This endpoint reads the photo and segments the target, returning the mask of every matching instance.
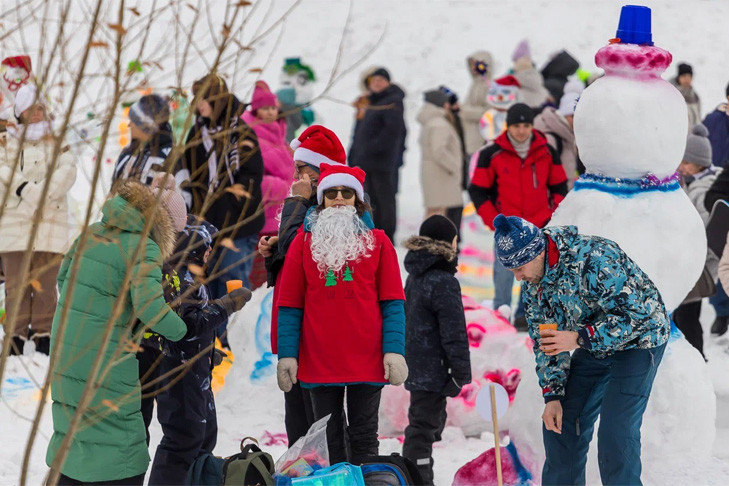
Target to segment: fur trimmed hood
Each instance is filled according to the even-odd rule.
[[[431,269],[440,269],[455,274],[457,270],[457,253],[450,244],[422,236],[413,236],[404,242],[403,246],[409,251],[405,258],[404,264],[405,268],[409,274],[418,275],[422,274]]]
[[[149,236],[160,248],[162,258],[166,259],[173,253],[177,235],[172,221],[166,210],[156,198],[155,193],[148,187],[135,180],[129,179],[118,184],[113,194],[119,197],[125,201],[127,210],[122,207],[118,212],[107,206],[114,200],[108,201],[104,208],[104,213],[111,225],[116,226],[128,231],[141,233],[145,223],[150,217],[154,218],[150,231]],[[128,209],[133,209],[142,215],[140,220],[137,215],[132,214]]]

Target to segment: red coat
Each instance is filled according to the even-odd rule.
[[[486,147],[479,154],[476,166],[469,189],[469,193],[478,213],[486,225],[493,229],[493,220],[499,213],[509,216],[519,216],[540,227],[545,226],[551,218],[553,212],[567,193],[567,178],[559,158],[547,144],[547,140],[541,132],[534,130],[531,145],[526,158],[522,160],[516,152],[509,140],[506,131],[497,137],[492,145]]]
[[[383,323],[380,302],[390,300],[405,300],[398,261],[394,247],[382,230],[374,229],[375,246],[369,257],[348,264],[339,276],[322,277],[311,255],[310,242],[311,235],[307,232],[298,234],[288,250],[281,278],[276,287],[281,289],[276,305],[303,309],[303,317],[300,334],[298,378],[305,383],[351,383],[355,382],[384,383],[383,348]]]

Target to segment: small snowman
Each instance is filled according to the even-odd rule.
[[[580,155],[587,172],[575,182],[575,186],[555,212],[550,225],[576,225],[580,233],[605,237],[616,242],[646,273],[656,285],[669,312],[678,306],[698,280],[703,267],[707,242],[701,218],[680,186],[676,171],[684,152],[687,128],[687,108],[679,91],[660,77],[673,60],[670,52],[653,45],[649,7],[624,6],[616,38],[598,51],[595,57],[596,65],[605,70],[605,75],[586,88],[578,100],[574,116],[574,130]]]
[[[487,100],[491,108],[484,113],[479,122],[479,131],[481,135],[487,142],[493,140],[501,134],[506,128],[506,115],[509,108],[513,105],[521,100],[520,93],[520,84],[516,77],[512,75],[507,75],[493,81],[488,89]]]
[[[25,84],[30,80],[32,72],[31,60],[29,56],[22,55],[7,57],[0,62],[0,120],[15,122],[13,111],[15,96],[19,88]]]

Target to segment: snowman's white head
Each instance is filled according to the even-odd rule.
[[[574,130],[580,157],[588,171],[612,177],[640,178],[650,173],[663,177],[673,174],[681,161],[685,145],[688,121],[686,104],[678,90],[659,76],[671,63],[672,57],[669,52],[651,45],[614,43],[600,49],[595,57],[596,64],[605,70],[606,75],[595,82],[582,93],[576,107],[574,118]]]
[[[508,75],[492,81],[487,94],[487,100],[490,105],[500,111],[507,111],[511,106],[520,101],[519,95],[520,85],[517,79],[512,75]]]

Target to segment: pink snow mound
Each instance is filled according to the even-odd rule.
[[[497,478],[495,454],[495,449],[491,448],[460,468],[455,474],[452,486],[496,486],[498,483]],[[503,486],[516,485],[520,483],[519,477],[508,450],[504,447],[500,447],[500,451],[502,470]]]
[[[605,70],[606,74],[636,77],[657,78],[666,70],[671,63],[672,59],[671,53],[661,48],[654,46],[613,43],[601,48],[595,55],[595,62],[597,66]]]

